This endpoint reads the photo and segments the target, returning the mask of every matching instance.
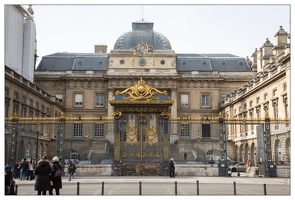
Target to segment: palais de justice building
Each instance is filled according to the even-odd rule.
[[[136,173],[144,168],[153,174],[154,166],[159,170],[159,165],[166,162],[173,156],[178,163],[183,162],[183,154],[187,152],[187,161],[195,161],[206,162],[208,155],[220,156],[220,146],[218,117],[228,118],[255,118],[264,120],[266,115],[273,119],[289,118],[290,84],[290,56],[288,40],[289,36],[281,26],[275,35],[276,41],[275,46],[267,39],[260,49],[254,52],[251,60],[229,54],[209,54],[193,53],[189,54],[177,53],[173,46],[163,34],[153,30],[154,23],[145,21],[132,22],[132,30],[119,36],[109,54],[106,45],[94,45],[94,53],[75,53],[61,52],[43,56],[34,73],[34,82],[35,90],[41,89],[51,100],[46,103],[40,115],[35,115],[35,98],[30,98],[31,106],[23,107],[32,110],[24,113],[23,117],[58,118],[62,115],[65,119],[62,130],[59,123],[53,124],[41,122],[37,129],[48,139],[40,138],[38,145],[46,144],[38,155],[45,154],[49,156],[59,155],[63,159],[75,158],[82,160],[91,160],[92,164],[100,163],[103,158],[122,162],[129,170]],[[250,159],[257,166],[257,138],[256,124],[225,123],[227,145],[226,156],[232,160],[243,161]],[[272,160],[279,161],[289,159],[290,137],[289,124],[271,124]],[[32,150],[27,150],[29,139],[23,135],[27,132],[24,125],[19,138],[23,146],[19,157],[32,157]],[[22,108],[10,107],[9,100],[20,106],[21,100],[15,102],[12,97],[6,98],[6,117],[12,117],[13,113],[20,113]],[[17,93],[10,90],[8,95]],[[33,92],[26,88],[28,95]],[[6,73],[10,73],[9,65]]]

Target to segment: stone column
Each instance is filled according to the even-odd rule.
[[[172,89],[171,92],[171,100],[174,100],[174,102],[172,106],[171,107],[171,115],[170,119],[174,120],[177,119],[177,105],[178,103],[177,98],[177,94],[176,89]],[[179,137],[177,131],[177,123],[175,122],[170,124],[170,143],[174,143],[174,141],[176,141]]]
[[[108,129],[107,129],[108,131],[105,138],[109,140],[111,142],[109,143],[114,143],[114,123],[108,123]],[[111,106],[108,102],[108,117],[111,118],[112,118],[112,117],[114,110],[113,106]],[[113,93],[113,89],[109,89],[108,92],[108,100],[111,100],[112,99],[114,95]]]

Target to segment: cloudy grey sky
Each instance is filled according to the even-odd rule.
[[[154,22],[154,31],[160,32],[167,37],[176,53],[229,53],[243,57],[250,56],[254,52],[255,48],[260,48],[267,38],[275,45],[274,36],[281,25],[290,34],[290,18],[291,6],[284,4],[248,4],[212,5],[192,4],[188,5],[182,4],[162,4],[146,5],[148,4],[106,5],[99,4],[85,5],[81,4],[77,5],[70,4],[56,5],[39,5],[33,4],[34,18],[36,24],[39,62],[43,56],[58,52],[93,53],[95,44],[107,44],[109,53],[113,48],[117,39],[124,33],[132,30],[132,22],[141,20],[143,19],[150,22]]]

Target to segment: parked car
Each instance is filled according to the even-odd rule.
[[[91,165],[91,161],[89,160],[80,160],[78,163],[78,165]]]
[[[65,165],[69,164],[69,161],[71,160],[74,164],[78,164],[79,162],[79,160],[78,159],[64,159],[64,163]]]
[[[231,171],[232,172],[246,172],[247,165],[245,164],[247,163],[241,162],[238,163],[234,165],[229,166],[229,168]]]
[[[231,161],[226,165],[230,166],[235,165],[239,163],[238,161]]]
[[[113,161],[109,159],[103,159],[100,164],[113,164]]]

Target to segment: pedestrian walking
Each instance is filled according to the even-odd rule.
[[[71,181],[71,179],[74,175],[76,168],[75,164],[71,161],[70,162],[68,168],[68,181]]]
[[[46,195],[46,191],[49,190],[50,190],[50,181],[51,167],[49,161],[46,156],[42,156],[42,157],[38,162],[35,173],[37,175],[35,184],[34,189],[39,192],[36,194],[41,195]]]
[[[187,153],[185,151],[184,155],[184,159],[185,161],[187,157]]]
[[[28,161],[27,163],[26,158],[22,159],[22,162],[20,166],[20,180],[24,180],[23,181],[27,179],[27,172],[29,167],[28,165]]]
[[[62,189],[62,181],[61,176],[62,168],[59,162],[59,159],[56,155],[52,160],[51,172],[50,179],[50,183],[51,187],[49,191],[49,195],[53,195],[53,189],[55,189],[56,195],[60,195],[60,189]]]
[[[33,180],[33,167],[32,160],[28,162],[28,166],[29,166],[27,171],[28,179],[29,180]]]
[[[18,178],[19,180],[20,176],[20,172],[19,165],[20,167],[19,161],[16,161],[14,165],[14,171],[13,169],[14,178]]]
[[[174,162],[174,158],[171,158],[170,162],[169,163],[170,174],[170,178],[176,177],[175,176],[175,169]]]
[[[249,173],[252,166],[252,164],[251,160],[248,160],[247,165],[247,170],[246,168],[247,173]]]

